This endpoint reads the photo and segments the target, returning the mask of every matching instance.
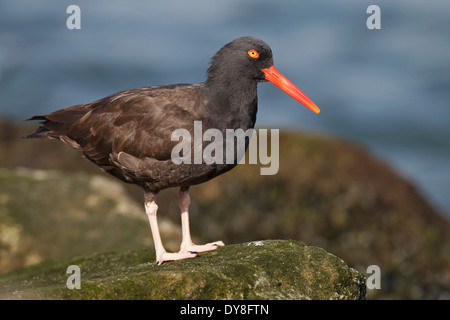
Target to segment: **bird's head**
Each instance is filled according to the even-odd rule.
[[[251,37],[241,37],[227,44],[216,53],[211,60],[208,70],[208,80],[221,74],[226,73],[228,79],[231,81],[238,78],[243,79],[251,79],[255,81],[270,81],[296,100],[318,114],[321,110],[298,88],[278,71],[274,66],[272,52],[271,48],[264,41]]]

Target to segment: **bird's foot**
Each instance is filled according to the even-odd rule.
[[[172,253],[164,252],[158,255],[157,254],[157,259],[156,263],[157,265],[161,265],[165,262],[179,260],[187,259],[196,257],[196,254],[191,252],[184,252]]]
[[[189,252],[194,253],[210,251],[216,250],[218,247],[225,246],[225,244],[221,241],[216,241],[214,242],[209,243],[202,245],[196,245],[193,243],[182,243],[180,249],[180,253],[185,252]]]

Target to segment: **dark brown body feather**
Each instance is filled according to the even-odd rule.
[[[216,120],[207,112],[211,107],[205,94],[206,90],[203,84],[189,85],[182,84],[167,86],[148,87],[123,91],[93,102],[74,106],[45,115],[33,117],[29,120],[43,120],[42,126],[26,138],[41,138],[58,139],[75,148],[83,151],[85,157],[107,172],[124,181],[137,184],[154,193],[166,188],[178,186],[188,186],[206,181],[233,168],[236,165],[174,164],[171,159],[171,150],[180,141],[171,141],[172,132],[180,128],[187,129],[193,137],[194,121],[202,121],[204,130],[208,128],[226,128],[237,124],[228,123],[220,112]]]

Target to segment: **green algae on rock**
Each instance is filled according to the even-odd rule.
[[[321,299],[365,299],[366,291],[364,275],[347,266],[344,261],[320,248],[306,245],[293,240],[266,240],[225,246],[213,252],[204,253],[193,259],[172,262],[159,266],[148,262],[155,253],[147,249],[122,253],[105,253],[76,258],[60,262],[49,262],[13,271],[0,277],[0,299],[7,299]],[[67,289],[66,282],[68,277],[65,273],[68,265],[78,265],[81,271],[81,289]]]

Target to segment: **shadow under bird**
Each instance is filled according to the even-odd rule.
[[[241,129],[245,131],[254,128],[257,110],[257,82],[270,81],[298,101],[316,113],[320,112],[319,108],[299,89],[274,68],[271,48],[264,42],[252,37],[241,37],[225,45],[212,58],[207,73],[206,82],[197,84],[179,84],[138,88],[119,92],[93,102],[73,106],[44,115],[35,116],[28,120],[42,120],[41,125],[36,131],[24,138],[39,138],[58,139],[76,149],[81,150],[86,158],[108,173],[125,182],[136,184],[142,187],[145,193],[145,210],[149,220],[155,247],[157,265],[169,261],[196,257],[196,253],[214,250],[225,244],[220,240],[202,245],[194,244],[191,240],[188,209],[190,204],[189,187],[209,180],[232,169],[239,161],[236,156],[234,163],[192,164],[175,164],[171,157],[171,151],[178,142],[171,139],[173,131],[181,128],[193,133],[195,121],[201,121],[204,130],[211,128],[218,129],[224,134],[227,129]],[[181,210],[182,240],[179,252],[166,252],[160,236],[157,220],[157,206],[155,198],[159,191],[172,187],[179,187],[179,205]],[[248,148],[248,140],[244,146]]]

